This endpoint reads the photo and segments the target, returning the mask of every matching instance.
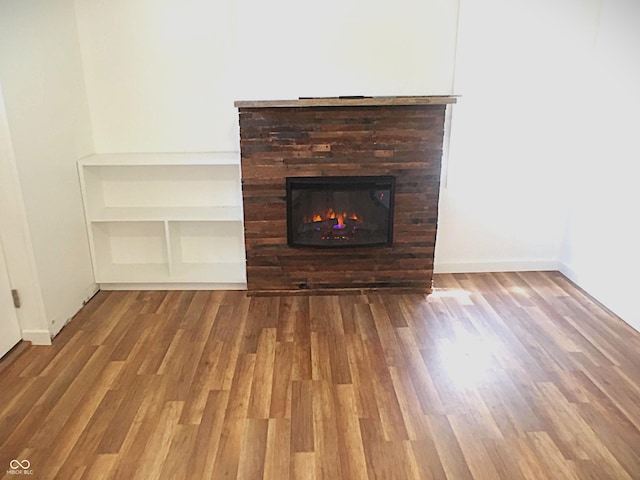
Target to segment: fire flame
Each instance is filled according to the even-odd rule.
[[[325,220],[337,220],[337,225],[343,228],[345,225],[345,220],[349,219],[356,221],[361,218],[355,213],[346,213],[348,212],[336,213],[333,209],[329,209],[324,212],[318,213],[314,213],[313,215],[305,217],[304,220],[305,223],[316,222],[321,222]]]

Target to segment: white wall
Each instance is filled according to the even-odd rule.
[[[236,60],[234,3],[230,0],[213,1],[205,0],[117,0],[113,1],[77,0],[78,29],[97,153],[114,152],[145,152],[220,151],[238,150],[237,113],[233,106],[235,94],[235,64]]]
[[[80,58],[73,0],[26,0],[17,2],[2,0],[0,4],[0,76],[15,159],[45,312],[51,333],[55,334],[78,309],[94,287],[76,167],[76,159],[93,151],[91,130]]]
[[[458,0],[326,0],[322,2],[301,2],[297,0],[277,0],[266,2],[251,0],[238,0],[238,93],[241,99],[281,99],[307,96],[451,94],[455,51]]]
[[[96,148],[97,152],[126,152],[238,150],[237,110],[232,106],[235,100],[341,95],[450,94],[453,75],[457,0],[401,0],[395,1],[335,0],[319,3],[303,3],[291,0],[224,0],[213,2],[206,0],[120,0],[113,1],[77,0],[78,27]]]
[[[455,92],[463,96],[453,108],[452,137],[445,187],[442,191],[440,219],[436,252],[436,271],[480,271],[556,269],[568,207],[565,193],[566,157],[569,153],[565,121],[566,97],[579,80],[577,73],[593,43],[594,27],[598,14],[598,0],[537,1],[519,0],[489,0],[481,2],[461,0]]]
[[[635,328],[640,330],[640,311],[636,299],[637,273],[640,269],[640,255],[637,250],[640,243],[640,191],[638,187],[640,155],[638,139],[640,119],[640,3],[634,0],[605,0],[598,27],[593,59],[585,69],[584,82],[574,101],[575,114],[572,120],[576,125],[576,154],[571,161],[569,181],[570,215],[561,252],[562,271]]]

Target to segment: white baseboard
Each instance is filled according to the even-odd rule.
[[[566,263],[560,261],[558,270],[565,276],[610,311],[638,332],[640,332],[640,320],[633,320],[638,318],[637,309],[634,316],[628,309],[626,309],[604,292],[596,285],[582,277]]]
[[[91,284],[85,291],[85,298],[83,304],[83,306],[94,296],[98,293],[100,289],[98,285],[96,284]]]
[[[556,260],[511,260],[507,261],[491,261],[469,262],[440,262],[436,261],[434,265],[434,273],[473,273],[496,272],[531,271],[555,271],[559,269],[559,262]]]
[[[98,284],[93,283],[85,289],[84,297],[81,304],[72,309],[73,314],[68,317],[62,322],[58,321],[51,323],[51,337],[54,339],[71,320],[75,314],[83,308],[86,304],[99,290]]]
[[[120,290],[247,290],[247,283],[101,283],[99,286],[101,290],[109,291]]]
[[[34,345],[52,345],[51,338],[51,333],[47,330],[22,330],[22,340],[31,342]]]
[[[581,284],[580,283],[580,279],[576,272],[564,262],[559,262],[558,269],[562,274],[570,280],[577,285]]]

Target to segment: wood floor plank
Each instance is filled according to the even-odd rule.
[[[356,400],[356,396],[353,385],[346,385],[342,384],[336,386],[333,393],[336,412],[336,423],[338,431],[337,443],[339,450],[341,469],[343,478],[356,480],[367,478],[367,473],[366,460],[360,428],[359,420],[357,416]]]
[[[31,461],[35,478],[73,480],[182,479],[363,479],[546,479],[640,479],[640,335],[558,272],[437,274],[432,295],[380,292],[316,296],[249,297],[243,291],[100,291],[55,338],[52,347],[25,346],[10,352],[0,363],[0,469],[16,459]],[[0,478],[14,478],[1,469]]]
[[[301,452],[314,452],[313,406],[312,395],[312,381],[292,381],[291,410],[291,426],[292,430],[291,447],[291,451],[296,453]]]
[[[88,383],[84,394],[74,406],[73,410],[58,413],[65,421],[60,426],[56,434],[65,439],[65,441],[51,444],[50,439],[42,438],[41,448],[46,451],[47,459],[49,466],[47,473],[43,475],[43,479],[56,478],[58,471],[64,467],[65,462],[69,460],[70,454],[75,445],[79,442],[84,432],[102,401],[111,388],[114,380],[123,366],[117,362],[113,362],[106,365],[100,375],[96,376],[96,382]],[[92,441],[84,446],[88,449],[96,443]]]
[[[352,380],[351,371],[348,358],[345,336],[339,333],[333,332],[328,332],[327,335],[329,357],[331,369],[331,378],[335,384],[351,384]]]
[[[176,433],[181,427],[178,423],[184,403],[177,401],[170,401],[165,403],[157,420],[156,427],[147,440],[145,447],[138,458],[136,472],[132,477],[134,480],[141,479],[152,479],[160,478],[164,464]]]
[[[268,427],[265,456],[263,479],[271,479],[288,480],[291,474],[290,469],[290,465],[291,461],[289,452],[291,451],[291,423],[290,419],[282,418],[270,418],[268,421]]]
[[[409,436],[402,417],[402,413],[396,392],[393,387],[393,382],[391,378],[391,373],[386,364],[385,356],[382,352],[382,345],[373,343],[369,343],[365,345],[372,368],[373,374],[372,384],[373,386],[373,393],[376,398],[378,406],[378,412],[386,440],[408,440]]]
[[[329,342],[327,333],[323,331],[311,331],[311,357],[312,379],[316,381],[325,381],[332,382],[332,378],[331,361],[329,347]]]
[[[168,450],[165,460],[162,464],[158,473],[160,480],[182,480],[188,478],[186,475],[187,471],[185,464],[185,459],[190,458],[194,449],[195,440],[197,440],[198,426],[194,425],[189,425],[179,424],[174,427],[174,434],[171,439],[171,443]]]
[[[70,452],[67,459],[56,475],[61,478],[70,478],[76,469],[82,467],[88,468],[93,464],[97,451],[98,446],[105,432],[117,411],[119,406],[123,399],[123,392],[114,390],[108,390],[95,410],[90,420]]]
[[[144,451],[150,439],[157,427],[165,403],[165,397],[167,385],[160,376],[151,376],[146,383],[146,394],[141,395],[141,402],[137,403],[135,413],[129,422],[120,424],[117,432],[123,439],[116,452],[118,456],[108,477],[109,480],[114,480],[125,477],[129,478],[140,470],[138,460]],[[107,440],[106,435],[103,440]]]
[[[117,458],[117,454],[100,454],[95,456],[87,469],[85,470],[81,480],[106,480],[112,470]]]
[[[444,414],[444,408],[441,401],[432,378],[423,360],[418,344],[412,331],[402,328],[396,331],[403,355],[404,371],[410,379],[421,407],[423,414]],[[430,341],[424,345],[432,344]]]
[[[223,343],[216,340],[210,337],[207,342],[202,352],[193,376],[193,380],[186,395],[185,404],[180,422],[184,424],[200,425],[209,394],[213,390],[215,390],[215,384],[213,378],[214,366],[220,362],[222,353]]]
[[[310,328],[312,332],[333,332],[343,334],[342,320],[340,312],[331,301],[335,297],[327,296],[309,296],[309,306]]]
[[[43,404],[36,405],[37,401],[45,394],[51,382],[50,378],[35,377],[26,385],[24,389],[16,395],[15,401],[0,407],[2,415],[0,419],[0,453],[14,457],[25,448],[26,441],[36,434],[49,409],[47,405]]]
[[[33,436],[31,442],[33,446],[42,446],[48,444],[55,431],[59,431],[62,426],[68,419],[69,415],[73,412],[81,398],[75,394],[75,389],[85,392],[90,392],[90,388],[94,386],[99,372],[107,366],[106,360],[109,355],[110,351],[96,347],[88,347],[80,349],[77,355],[65,370],[67,375],[57,377],[43,397],[39,399],[38,403],[46,404],[50,406],[47,416],[37,434]],[[52,392],[52,397],[48,396]],[[101,388],[105,388],[104,384]]]
[[[316,454],[313,452],[297,452],[292,455],[291,464],[291,480],[315,480],[319,478],[316,473],[316,459],[315,461]]]
[[[259,418],[249,418],[245,423],[245,427],[240,454],[237,478],[258,479],[263,477],[264,472],[268,427],[268,420]]]
[[[140,362],[136,364],[136,374],[141,375],[156,375],[164,360],[178,330],[177,323],[171,319],[175,318],[170,314],[162,313],[155,318],[156,322],[156,327],[151,327],[155,332],[152,342],[146,342],[147,348]],[[132,368],[135,366],[131,364]]]
[[[379,414],[377,398],[374,394],[373,386],[372,382],[373,374],[362,336],[356,334],[347,336],[346,340],[347,352],[351,373],[352,371],[352,380],[357,392],[356,401],[358,416],[362,418],[380,419]]]
[[[409,378],[405,370],[394,367],[390,367],[390,372],[394,390],[396,394],[404,421],[404,425],[410,440],[416,440],[427,437],[430,433],[426,417],[423,413],[419,401]]]
[[[339,306],[342,319],[343,330],[345,335],[356,334],[355,310],[356,301],[362,297],[359,296],[355,297],[350,295],[348,296],[339,296],[337,300]]]
[[[445,471],[432,438],[426,438],[426,439],[415,441],[411,441],[410,444],[418,469],[418,473],[417,478],[424,479],[443,480],[447,479],[447,475]]]
[[[258,419],[268,419],[270,412],[272,393],[276,343],[276,328],[264,328],[260,334],[258,344],[255,363],[254,374],[248,408],[248,417]]]
[[[311,331],[309,307],[309,299],[306,297],[300,297],[295,314],[294,335],[294,355],[291,379],[295,381],[308,380],[312,379],[311,346]]]
[[[427,417],[430,429],[433,433],[433,440],[444,470],[448,478],[465,479],[474,479],[473,475],[462,451],[459,443],[447,417],[440,415],[431,415]]]
[[[615,456],[617,462],[623,467],[626,472],[635,472],[640,471],[640,451],[638,447],[640,444],[640,433],[635,429],[623,424],[615,423],[615,428],[611,427],[612,418],[606,415],[593,404],[586,403],[576,405],[579,414],[594,432],[611,454]]]
[[[402,356],[396,335],[396,327],[394,327],[389,317],[386,304],[385,303],[371,305],[371,312],[381,346],[388,366],[396,366],[402,363]]]
[[[291,379],[294,356],[295,351],[293,342],[286,342],[284,343],[277,343],[275,348],[272,378],[271,396],[269,418],[291,418]]]
[[[215,461],[223,431],[224,413],[227,407],[229,395],[229,391],[210,391],[206,403],[197,432],[195,445],[189,457],[190,460],[185,468],[186,472],[186,478],[193,479],[208,479],[212,478]]]
[[[230,390],[217,452],[212,477],[214,479],[227,479],[236,478],[239,466],[242,441],[244,433],[244,427],[247,419],[248,399],[250,395],[255,363],[255,354],[242,354],[238,361]]]
[[[575,480],[580,480],[575,469],[575,463],[571,460],[567,460],[557,446],[546,432],[531,432],[527,433],[527,442],[535,456],[535,462],[540,468],[544,469],[545,474],[545,478],[554,478],[554,476],[564,479]]]
[[[300,308],[299,306],[301,297],[286,297],[280,297],[278,324],[276,329],[278,342],[293,342],[295,329],[296,319]]]
[[[312,381],[313,420],[314,440],[314,451],[316,454],[316,472],[320,478],[344,478],[341,469],[341,465],[339,449],[340,443],[338,440],[338,427],[336,423],[336,409],[332,392],[331,382],[323,381]]]
[[[499,480],[500,476],[488,451],[482,438],[476,436],[469,417],[465,415],[449,415],[448,420],[457,441],[464,456],[465,461],[474,479],[475,478],[490,480]]]
[[[361,419],[360,424],[366,459],[368,476],[371,479],[411,478],[410,469],[410,462],[403,442],[386,441],[382,426],[378,421],[370,419]]]
[[[97,448],[97,454],[110,454],[119,452],[124,441],[145,398],[145,394],[151,386],[151,377],[147,376],[137,376],[133,380],[133,382],[128,389],[120,388],[118,391],[122,392],[123,398],[117,409],[113,421],[109,424]]]
[[[521,468],[517,457],[512,454],[511,442],[503,440],[482,440],[482,447],[486,452],[492,463],[494,470],[498,474],[499,478],[506,480],[527,480]],[[480,476],[475,478],[484,478]]]

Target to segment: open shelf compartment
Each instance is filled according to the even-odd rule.
[[[166,282],[169,278],[169,269],[168,254],[164,222],[103,222],[92,224],[94,251],[94,266],[97,283],[122,282],[148,282],[162,280]]]
[[[91,219],[116,220],[127,219],[155,219],[168,217],[190,219],[194,218],[213,219],[220,215],[229,216],[225,209],[232,211],[236,219],[241,219],[241,204],[239,167],[235,165],[219,165],[214,167],[207,165],[171,165],[125,166],[83,165],[88,215]]]
[[[203,282],[246,282],[245,257],[243,235],[243,227],[241,222],[227,222],[178,221],[169,223],[169,235],[171,247],[171,265],[172,275],[175,281],[180,281],[186,279],[196,279]]]

